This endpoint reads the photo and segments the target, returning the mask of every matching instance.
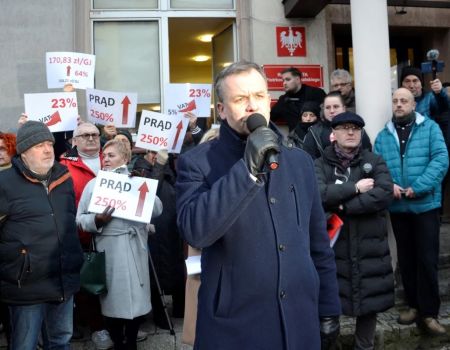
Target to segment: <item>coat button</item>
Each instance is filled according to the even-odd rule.
[[[276,202],[276,199],[273,197],[270,198],[270,203],[273,204],[277,203]]]
[[[281,292],[280,290],[280,298],[283,299],[286,297],[286,293],[283,289]]]
[[[279,247],[278,247],[280,251],[284,252],[286,248],[285,245],[281,244],[279,244]]]

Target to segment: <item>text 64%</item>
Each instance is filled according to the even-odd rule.
[[[168,139],[163,137],[153,136],[149,134],[142,134],[141,137],[140,141],[142,142],[151,144],[155,145],[159,145],[163,147],[167,147],[168,145]]]
[[[95,206],[96,205],[107,207],[108,206],[113,207],[118,210],[126,210],[126,201],[121,200],[117,200],[113,198],[109,198],[100,196],[96,196],[95,202]]]

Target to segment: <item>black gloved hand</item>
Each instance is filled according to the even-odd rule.
[[[266,157],[266,155],[269,150],[273,150],[277,153],[281,152],[280,151],[280,147],[278,143],[278,136],[270,129],[266,127],[259,127],[248,136],[245,150],[244,155],[244,160],[249,170],[252,175],[256,176],[261,173],[263,168]]]
[[[337,338],[340,332],[339,316],[332,316],[328,317],[320,317],[320,326],[321,346],[321,350],[330,350],[335,349],[336,343]]]
[[[103,213],[95,215],[95,224],[97,228],[101,228],[112,220],[112,216],[111,216],[115,209],[114,207],[108,206],[107,206],[103,212]]]

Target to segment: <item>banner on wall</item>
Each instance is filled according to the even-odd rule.
[[[324,85],[323,80],[323,67],[320,65],[316,65],[263,65],[263,68],[268,80],[268,86],[269,90],[276,91],[284,91],[283,82],[281,76],[281,71],[285,69],[290,67],[294,67],[298,69],[302,72],[302,82],[305,84],[316,87],[323,88]]]

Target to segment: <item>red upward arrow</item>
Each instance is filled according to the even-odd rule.
[[[176,127],[177,128],[177,132],[172,146],[172,149],[175,149],[178,141],[179,136],[181,132],[181,130],[183,127],[182,121],[180,121]]]
[[[189,102],[187,106],[183,109],[179,110],[179,112],[188,112],[196,109],[196,105],[195,100],[193,100]]]
[[[70,65],[66,67],[66,76],[70,76],[71,65],[70,67]]]
[[[142,216],[142,212],[146,196],[147,192],[149,192],[148,189],[146,182],[144,181],[142,185],[138,189],[140,193],[137,207],[136,211],[135,216]]]
[[[122,120],[122,124],[127,124],[128,122],[128,107],[131,102],[127,96],[125,96],[121,103],[122,104],[123,104]]]
[[[44,123],[48,126],[51,126],[57,124],[57,123],[62,121],[60,116],[59,111],[55,111],[57,112],[53,113],[48,121],[48,122]]]

